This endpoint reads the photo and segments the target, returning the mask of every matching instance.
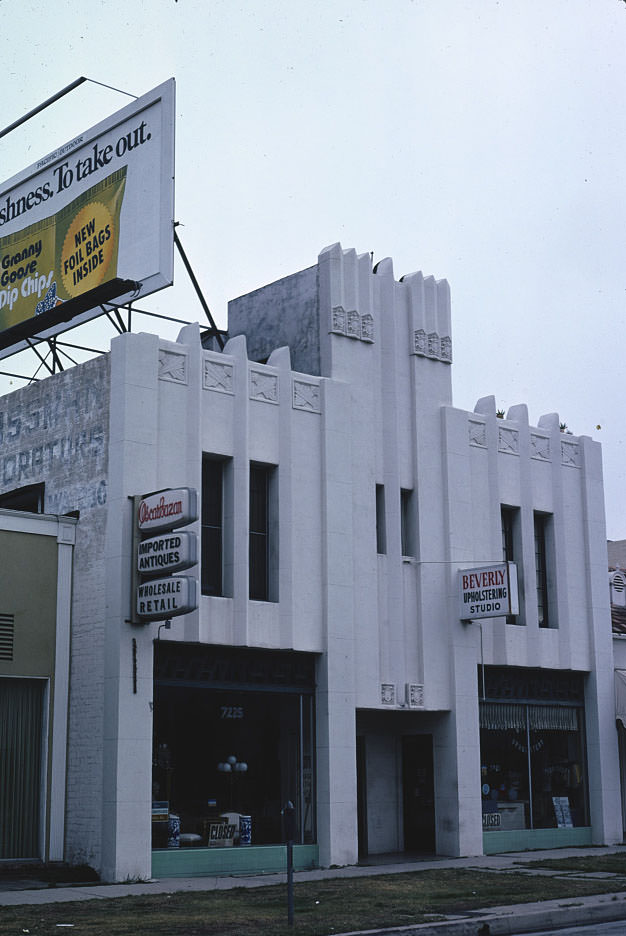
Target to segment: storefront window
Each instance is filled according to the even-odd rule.
[[[314,734],[314,700],[312,688],[305,685],[313,671],[310,660],[303,665],[299,655],[164,643],[156,647],[154,718],[153,802],[180,820],[180,837],[199,836],[191,841],[198,845],[211,845],[216,822],[227,816],[229,829],[228,844],[275,844],[284,841],[282,810],[290,800],[296,809],[297,842],[309,844],[315,841],[313,738]],[[241,817],[250,817],[250,841],[240,838]],[[166,847],[164,825],[160,837],[153,835],[153,847]]]
[[[582,709],[576,706],[487,702],[481,703],[481,784],[483,811],[483,829],[488,830],[563,828],[588,825],[582,723]]]

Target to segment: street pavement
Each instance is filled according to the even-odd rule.
[[[571,926],[623,920],[626,935],[626,890],[619,890],[624,884],[624,879],[616,875],[602,874],[602,878],[616,878],[616,893],[499,907],[447,915],[445,920],[417,925],[367,931],[368,936],[515,936]],[[0,905],[13,906],[110,899],[115,897],[264,886],[285,883],[286,873],[243,876],[176,878],[114,884],[96,883],[54,886],[30,876],[20,879],[4,879],[0,872]],[[407,860],[402,856],[380,858],[381,863],[297,872],[294,876],[296,887],[298,882],[410,872],[441,868],[490,870],[542,875],[565,876],[564,872],[520,868],[519,863],[551,858],[626,853],[626,845],[588,849],[564,849],[514,853],[466,858],[434,858]],[[589,877],[589,874],[576,873],[576,877]],[[361,936],[361,931],[356,931],[348,936]]]

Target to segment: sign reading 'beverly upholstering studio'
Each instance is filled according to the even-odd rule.
[[[515,563],[505,562],[472,569],[459,570],[459,615],[461,620],[477,619],[498,616],[515,615],[519,613],[517,570]]]

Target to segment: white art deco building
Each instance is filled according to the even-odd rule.
[[[114,338],[110,353],[0,399],[0,492],[13,500],[36,494],[48,514],[77,512],[71,631],[64,856],[96,867],[106,879],[282,867],[285,803],[295,805],[297,867],[352,864],[361,856],[393,852],[475,855],[502,850],[622,841],[622,831],[600,445],[588,438],[562,434],[557,414],[543,415],[533,427],[523,404],[498,419],[493,397],[480,399],[472,413],[452,407],[449,285],[417,273],[396,281],[390,259],[378,263],[335,245],[321,252],[316,265],[231,302],[225,349],[203,347],[199,326],[184,327],[175,343],[144,333]],[[180,487],[198,492],[199,562],[184,574],[198,578],[199,607],[170,623],[130,624],[134,496]],[[517,563],[519,613],[463,624],[457,596],[459,572],[505,561]]]

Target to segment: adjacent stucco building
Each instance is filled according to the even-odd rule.
[[[28,859],[63,860],[67,755],[67,730],[70,651],[70,620],[73,552],[76,519],[0,509],[0,721],[0,859]]]
[[[203,346],[198,326],[184,327],[176,343],[143,333],[114,338],[109,354],[2,398],[1,493],[41,484],[46,512],[79,511],[74,569],[65,856],[94,865],[107,879],[276,866],[284,859],[282,808],[294,802],[299,866],[355,863],[359,855],[402,851],[465,855],[515,848],[622,841],[600,445],[587,438],[561,434],[557,414],[543,415],[533,427],[522,404],[498,419],[493,397],[481,398],[472,413],[452,407],[449,285],[417,273],[396,281],[389,259],[372,268],[371,259],[336,245],[323,251],[314,266],[230,303],[228,341],[223,351]],[[130,624],[134,496],[181,486],[199,491],[199,556],[200,607],[165,626]],[[457,600],[459,570],[512,560],[519,572],[519,613],[463,624]],[[211,847],[211,818],[251,816],[252,846],[244,847],[250,823],[231,849]],[[181,820],[182,848],[175,821],[161,838],[150,816],[154,805]]]

